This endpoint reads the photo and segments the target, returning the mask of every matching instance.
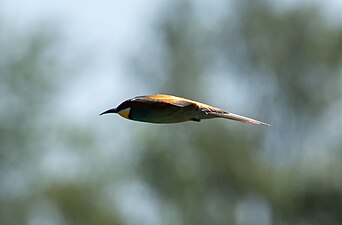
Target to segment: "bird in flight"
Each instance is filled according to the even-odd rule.
[[[118,107],[110,109],[101,113],[100,115],[111,113],[116,113],[127,119],[144,122],[153,123],[162,123],[166,124],[171,123],[177,123],[189,121],[194,121],[199,122],[204,119],[223,118],[242,122],[248,124],[252,124],[270,126],[272,125],[246,117],[228,112],[218,108],[188,99],[164,94],[158,94],[154,95],[138,96],[127,100],[121,103]]]

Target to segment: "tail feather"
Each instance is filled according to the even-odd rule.
[[[229,119],[242,122],[248,124],[262,125],[266,126],[270,126],[272,125],[259,121],[255,120],[250,118],[235,114],[226,112],[222,113],[211,113],[218,117]]]

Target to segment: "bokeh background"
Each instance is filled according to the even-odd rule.
[[[95,224],[162,225],[236,224],[240,225],[303,224],[342,224],[342,21],[340,1],[270,1],[265,0],[245,1],[232,0],[170,1],[147,0],[125,1],[94,1],[0,0],[0,225],[91,225]],[[130,97],[153,93],[166,93],[182,96],[270,123],[272,127],[251,126],[221,119],[170,125],[157,125],[133,122],[114,116],[98,117],[99,113]]]

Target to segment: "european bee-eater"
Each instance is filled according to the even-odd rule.
[[[132,120],[153,123],[176,123],[188,121],[195,121],[199,122],[203,119],[222,118],[243,122],[247,124],[253,124],[269,126],[271,125],[269,124],[249,118],[231,113],[196,101],[174,96],[161,94],[155,94],[157,95],[138,96],[127,100],[121,103],[117,108],[113,108],[101,113],[100,115],[111,113],[117,113],[124,118]]]

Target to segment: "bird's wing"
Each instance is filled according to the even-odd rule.
[[[194,104],[194,102],[193,101],[178,97],[169,95],[162,95],[160,94],[156,95],[138,96],[132,99],[135,101],[147,103],[151,103],[155,102],[160,103],[166,103],[180,107],[184,107],[189,106]]]

